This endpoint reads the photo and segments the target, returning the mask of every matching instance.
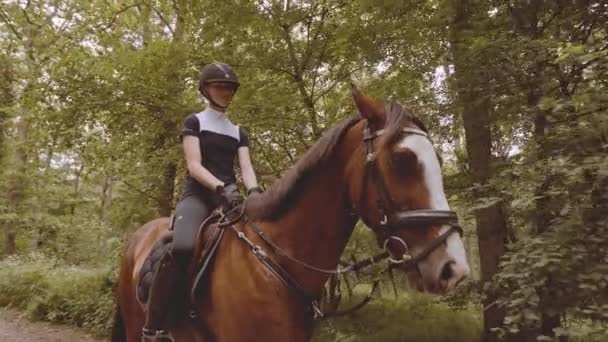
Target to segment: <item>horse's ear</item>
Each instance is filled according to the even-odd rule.
[[[362,117],[366,119],[375,126],[379,127],[383,127],[385,122],[386,117],[384,105],[383,103],[367,95],[362,93],[355,85],[351,83],[352,89],[352,93],[353,99]]]

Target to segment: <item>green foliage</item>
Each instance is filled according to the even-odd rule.
[[[113,290],[115,281],[114,270],[106,268],[88,269],[67,266],[58,264],[58,260],[49,258],[41,255],[37,255],[32,258],[7,258],[0,263],[0,306],[9,306],[18,308],[25,311],[29,319],[69,324],[83,328],[90,332],[99,336],[107,336],[110,330],[114,303]]]
[[[115,271],[106,268],[88,269],[63,265],[57,260],[40,255],[34,255],[27,258],[7,258],[0,263],[0,306],[12,306],[25,311],[30,319],[70,324],[79,327],[104,338],[110,331],[113,303],[113,291],[115,280]],[[455,309],[429,296],[412,293],[402,293],[395,299],[388,286],[380,298],[376,298],[364,308],[350,316],[322,321],[317,329],[314,341],[369,341],[380,338],[384,341],[466,341],[477,340],[480,329],[479,312],[477,307],[468,305]],[[358,286],[351,297],[342,304],[345,308],[358,302],[370,287]]]
[[[355,341],[359,342],[372,341],[476,341],[480,339],[481,327],[479,316],[479,307],[469,306],[459,309],[454,309],[425,295],[410,293],[404,293],[395,298],[391,294],[384,298],[374,300],[359,311],[349,316],[330,319],[321,323],[312,341],[324,342],[335,341]],[[348,307],[364,296],[363,289],[353,296],[350,302],[345,303],[343,307]]]
[[[601,199],[607,174],[608,88],[605,5],[598,1],[512,1],[468,2],[469,26],[460,39],[466,59],[465,75],[485,81],[466,85],[483,95],[463,107],[468,110],[486,99],[490,103],[494,179],[484,186],[471,182],[468,152],[457,107],[450,26],[458,1],[195,1],[161,1],[124,4],[120,2],[63,0],[2,3],[0,15],[0,194],[0,226],[4,238],[14,232],[18,254],[40,253],[36,260],[5,259],[0,270],[0,305],[15,305],[35,318],[72,323],[100,333],[108,324],[110,272],[116,252],[131,231],[159,214],[165,184],[173,184],[178,195],[184,170],[177,132],[186,115],[203,108],[196,86],[199,67],[217,59],[235,65],[242,83],[229,115],[251,133],[253,162],[264,186],[278,178],[327,128],[353,113],[348,81],[362,85],[370,94],[404,103],[424,119],[445,162],[447,192],[464,225],[468,252],[475,277],[480,265],[473,215],[475,211],[502,202],[514,239],[493,283],[484,290],[496,292],[508,315],[501,332],[539,328],[543,315],[559,313],[565,323],[556,333],[584,339],[606,334],[607,244],[606,211]],[[420,340],[478,339],[480,283],[473,281],[439,303],[411,295],[376,301],[359,315],[322,324],[318,338],[333,340],[409,339]],[[370,230],[358,227],[342,259],[361,258],[378,251]],[[166,180],[166,166],[177,164],[177,177]],[[0,248],[1,256],[8,252],[8,242]],[[63,265],[95,268],[91,272]]]
[[[541,325],[543,315],[561,315],[564,325],[555,330],[556,335],[579,337],[585,340],[602,340],[608,336],[607,312],[608,306],[608,269],[606,265],[608,238],[607,203],[605,199],[607,162],[605,156],[608,149],[606,138],[608,131],[606,91],[606,69],[608,57],[604,42],[596,40],[606,37],[606,30],[591,30],[589,37],[577,42],[540,41],[552,45],[546,63],[560,74],[560,92],[548,92],[539,102],[538,108],[547,119],[545,131],[537,135],[519,160],[510,169],[503,171],[505,191],[519,194],[511,203],[514,211],[513,219],[523,224],[519,241],[511,247],[511,251],[502,259],[501,270],[490,288],[501,296],[498,304],[504,306],[508,312],[502,332],[516,332],[527,329],[534,329]],[[564,79],[564,70],[571,70],[572,79]],[[530,231],[543,234],[530,236]],[[568,22],[560,22],[567,28]]]

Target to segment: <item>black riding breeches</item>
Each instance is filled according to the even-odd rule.
[[[206,201],[199,196],[191,195],[183,198],[176,206],[174,214],[175,219],[174,222],[173,244],[171,252],[180,267],[185,268],[188,266],[195,246],[198,230],[202,223],[211,213],[216,208],[210,201]]]

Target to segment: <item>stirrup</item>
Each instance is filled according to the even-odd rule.
[[[144,342],[174,342],[174,340],[167,331],[160,329],[162,330],[154,330],[143,328],[142,331],[142,337],[141,341]]]

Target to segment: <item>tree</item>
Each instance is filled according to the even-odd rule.
[[[476,198],[485,197],[493,192],[491,183],[495,170],[492,152],[493,141],[492,132],[492,111],[490,94],[484,91],[484,85],[489,82],[488,75],[477,66],[485,63],[483,52],[470,47],[475,38],[477,27],[473,26],[476,11],[481,11],[471,2],[456,1],[450,3],[453,16],[450,29],[450,43],[454,66],[454,73],[457,103],[457,111],[461,114],[464,125],[467,151],[472,181],[477,185]],[[481,279],[483,283],[491,282],[498,269],[499,259],[505,252],[508,235],[506,219],[501,200],[478,209],[475,214],[480,258],[481,262]],[[498,339],[493,329],[500,326],[504,318],[504,311],[499,307],[495,305],[496,298],[488,295],[484,300],[484,341],[493,341]]]

